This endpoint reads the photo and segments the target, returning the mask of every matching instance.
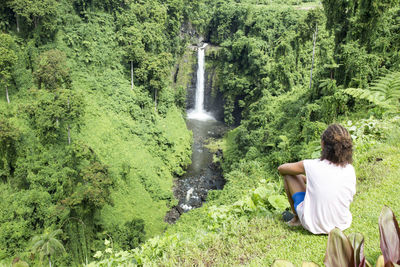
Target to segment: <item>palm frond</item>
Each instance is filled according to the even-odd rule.
[[[64,247],[60,241],[56,239],[53,238],[49,240],[49,244],[50,246],[53,250],[53,252],[61,252],[65,251]]]
[[[58,229],[54,231],[53,230],[50,234],[50,237],[53,238],[58,235],[63,233],[62,229]]]
[[[39,253],[40,257],[41,261],[42,260],[44,256],[51,256],[59,252],[65,252],[64,245],[63,247],[62,243],[55,237],[63,232],[62,231],[61,228],[51,232],[46,232],[40,235],[38,235],[32,238],[32,242],[33,244],[31,248],[31,250],[34,254]]]

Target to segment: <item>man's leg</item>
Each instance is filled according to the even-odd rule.
[[[285,175],[283,176],[284,182],[284,186],[291,208],[292,211],[295,216],[290,222],[294,223],[298,221],[298,217],[294,207],[294,203],[292,198],[293,194],[297,193],[298,192],[305,192],[306,190],[305,177],[302,175]]]

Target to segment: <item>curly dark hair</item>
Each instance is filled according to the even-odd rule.
[[[335,164],[343,167],[348,164],[351,164],[353,160],[352,157],[353,147],[351,136],[346,128],[345,128],[339,124],[332,124],[322,133],[321,139],[323,146],[320,159],[323,160],[325,159]]]

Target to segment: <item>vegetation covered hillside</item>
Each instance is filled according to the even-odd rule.
[[[103,246],[103,239],[110,236],[116,248],[131,249],[148,238],[161,233],[168,226],[163,220],[166,213],[177,202],[172,193],[173,177],[183,174],[185,167],[190,164],[191,134],[187,129],[183,117],[185,92],[183,87],[173,86],[171,78],[175,63],[184,51],[187,37],[180,33],[181,25],[187,18],[187,4],[183,1],[31,1],[7,0],[0,3],[0,86],[1,90],[0,109],[0,259],[9,264],[17,256],[32,265],[46,264],[48,256],[52,263],[61,266],[80,265],[91,260],[95,251]],[[61,228],[56,237],[65,249],[65,253],[34,251],[33,237],[52,232]]]
[[[374,264],[379,254],[379,234],[377,225],[380,210],[384,204],[392,207],[395,214],[399,214],[397,191],[399,132],[398,112],[400,86],[399,21],[400,3],[396,1],[328,1],[305,3],[298,1],[228,1],[209,2],[203,1],[205,20],[208,24],[203,29],[208,41],[220,48],[209,51],[206,61],[216,65],[215,83],[224,97],[225,122],[236,126],[223,140],[210,144],[211,148],[224,149],[223,157],[215,159],[221,162],[227,183],[222,191],[211,192],[205,205],[182,216],[180,220],[163,234],[150,240],[136,250],[109,253],[99,250],[99,260],[93,265],[116,264],[162,265],[168,266],[217,265],[270,265],[277,258],[288,259],[297,264],[307,259],[322,264],[328,236],[313,236],[300,229],[291,230],[284,224],[280,215],[288,206],[276,169],[281,163],[319,157],[321,132],[331,123],[338,122],[349,128],[355,145],[354,162],[358,179],[357,193],[352,209],[354,219],[352,228],[345,233],[356,231],[366,235],[366,256]]]

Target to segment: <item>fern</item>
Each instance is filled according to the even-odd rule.
[[[382,77],[375,82],[373,82],[371,87],[370,90],[377,93],[381,94],[385,99],[387,101],[391,104],[395,105],[399,103],[400,97],[400,72],[391,72]]]
[[[375,105],[383,107],[389,109],[398,109],[400,98],[400,72],[390,72],[385,75],[381,77],[377,80],[371,83],[371,87],[367,89],[353,88],[349,88],[344,90],[345,93],[352,96],[357,99],[367,100]]]

